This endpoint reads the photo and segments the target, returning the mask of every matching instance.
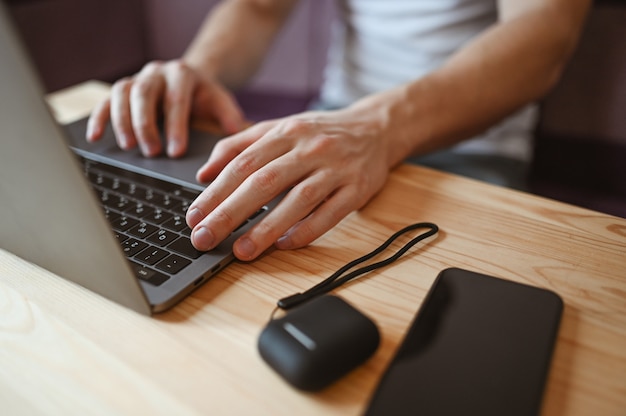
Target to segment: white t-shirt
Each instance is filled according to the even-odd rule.
[[[439,67],[455,52],[465,44],[497,21],[497,0],[339,0],[339,24],[334,25],[325,76],[320,97],[323,104],[329,107],[344,107],[367,95],[413,81]],[[457,145],[454,150],[460,152],[503,155],[526,161],[531,157],[531,131],[535,122],[535,109],[531,106],[519,112],[480,136]]]

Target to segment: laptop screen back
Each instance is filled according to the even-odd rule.
[[[43,99],[43,89],[16,35],[4,5],[0,5],[0,147],[0,247],[121,304],[142,313],[150,313],[150,308],[137,280],[132,273],[80,170],[73,154],[67,147],[62,132],[53,119]]]

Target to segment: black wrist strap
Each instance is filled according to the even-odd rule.
[[[410,225],[400,230],[394,234],[380,246],[371,252],[357,259],[352,261],[324,280],[310,289],[302,293],[298,293],[279,300],[277,303],[278,308],[286,310],[305,302],[317,296],[328,292],[361,275],[379,268],[384,267],[392,263],[398,259],[412,247],[419,242],[437,233],[439,229],[436,224],[425,222]],[[407,243],[393,255],[385,259],[354,270],[349,273],[344,275],[347,271],[381,253],[399,237],[404,234],[410,231],[426,227],[427,231],[415,237]]]

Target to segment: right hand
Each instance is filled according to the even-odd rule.
[[[280,249],[292,249],[306,246],[333,227],[351,212],[361,208],[384,186],[390,170],[399,158],[391,155],[399,148],[388,133],[385,118],[377,117],[382,113],[386,116],[389,112],[363,106],[331,111],[307,112],[256,124],[248,129],[219,141],[205,164],[197,172],[197,181],[210,184],[191,205],[186,214],[187,223],[192,230],[191,239],[194,246],[201,251],[212,249],[257,210],[281,193],[287,193],[275,208],[258,223],[237,239],[234,245],[234,255],[243,262],[253,260],[273,244]]]
[[[99,140],[102,136],[108,121],[110,120],[119,146],[126,151],[138,146],[145,157],[158,156],[164,150],[158,127],[159,111],[163,111],[166,148],[167,156],[175,158],[185,154],[188,144],[188,131],[190,120],[198,120],[216,122],[225,134],[234,134],[243,129],[245,124],[242,112],[232,94],[216,80],[203,77],[180,59],[166,62],[150,62],[136,75],[119,80],[113,85],[110,96],[99,104],[92,112],[88,122],[86,139],[91,142]]]

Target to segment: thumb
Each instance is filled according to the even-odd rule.
[[[229,91],[216,84],[214,84],[198,96],[199,103],[195,107],[196,111],[200,112],[199,116],[203,119],[211,119],[215,120],[226,135],[238,133],[248,126],[242,110],[234,96]]]

